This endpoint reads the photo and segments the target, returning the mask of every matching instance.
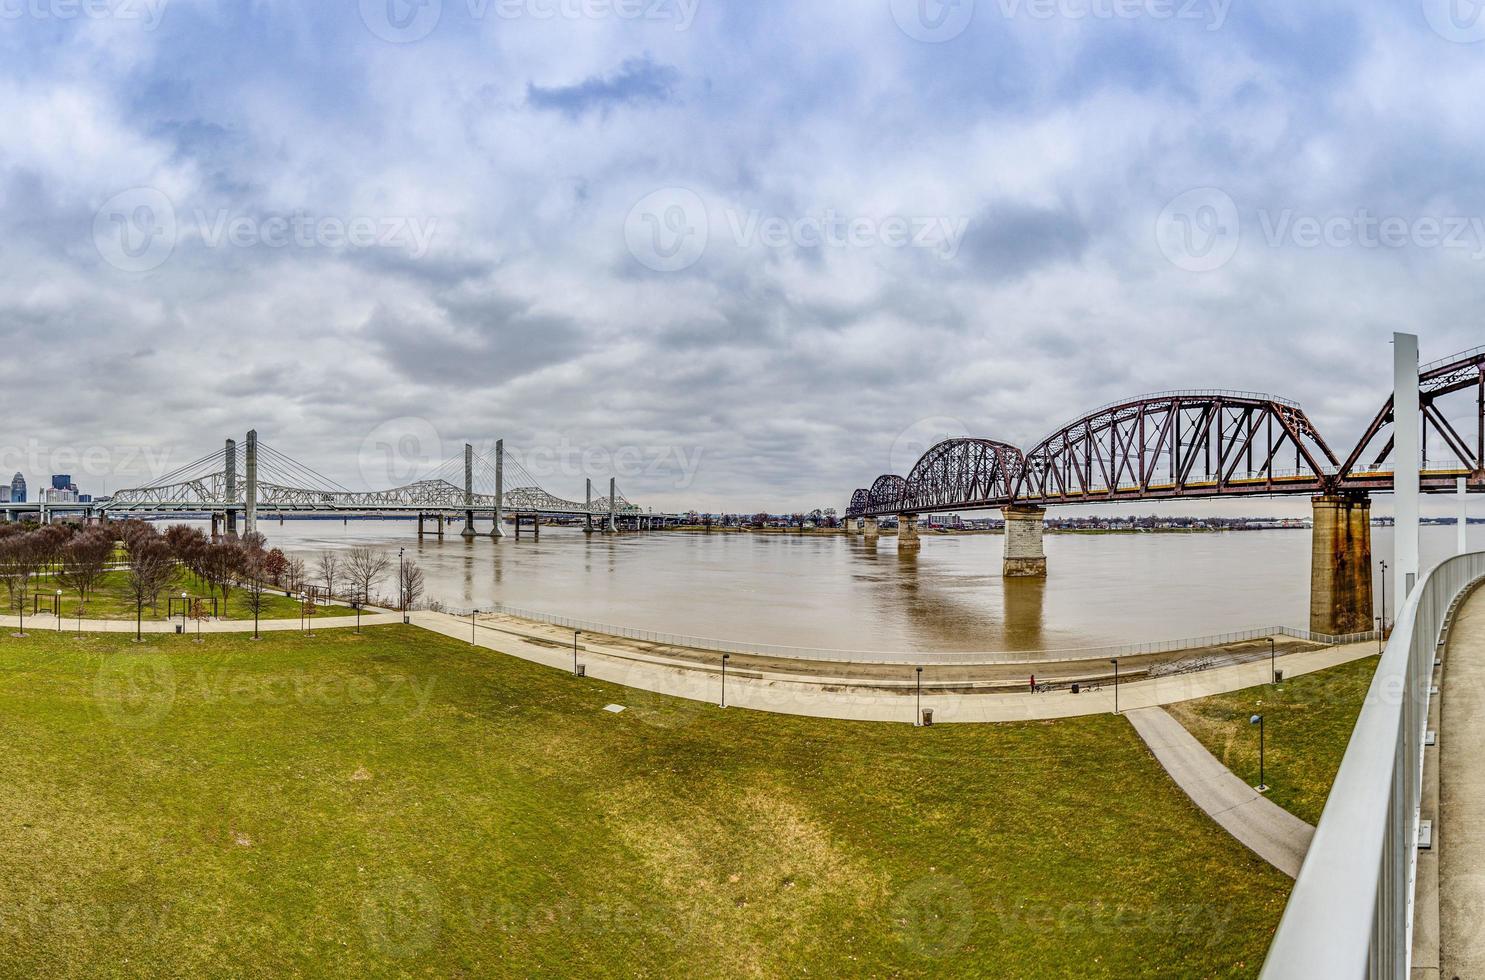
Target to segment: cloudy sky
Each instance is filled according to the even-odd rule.
[[[502,437],[555,492],[580,496],[583,471],[656,508],[788,509],[840,505],[881,471],[908,469],[925,438],[968,431],[1028,446],[1086,408],[1135,392],[1206,386],[1271,391],[1298,399],[1343,455],[1387,393],[1392,330],[1419,332],[1425,361],[1485,342],[1485,139],[1476,101],[1485,84],[1485,23],[1470,4],[1156,0],[386,0],[0,0],[0,313],[9,469],[71,468],[95,491],[203,454],[247,430],[350,487],[373,485]]]

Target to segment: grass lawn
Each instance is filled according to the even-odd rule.
[[[83,618],[105,620],[134,620],[137,614],[135,602],[128,588],[127,571],[112,571],[104,574],[82,611]],[[181,568],[173,586],[161,593],[158,610],[145,606],[143,611],[145,620],[164,620],[168,609],[167,596],[178,596],[184,591],[194,598],[203,598],[209,614],[211,589],[189,570]],[[265,591],[261,619],[299,618],[301,602],[284,595],[283,589]],[[223,619],[249,620],[253,618],[246,591],[235,587],[230,592]],[[51,577],[37,577],[32,590],[41,595],[41,606],[44,616],[53,613],[49,593],[59,588]],[[77,594],[63,589],[62,606],[64,620],[78,617],[79,605]],[[346,606],[317,606],[317,616],[335,616],[354,615],[354,611]],[[32,606],[28,600],[27,615],[32,615]],[[179,617],[179,601],[175,613]]]
[[[1313,825],[1319,819],[1379,661],[1375,656],[1284,681],[1279,687],[1265,686],[1167,706],[1167,710],[1235,774],[1256,786],[1259,779],[1258,729],[1249,722],[1254,713],[1265,715],[1265,775],[1271,800]]]
[[[1255,976],[1291,884],[1201,815],[1164,774],[1124,719],[1106,715],[1065,722],[920,728],[767,715],[647,694],[501,657],[409,626],[296,635],[149,638],[139,646],[120,637],[52,635],[0,639],[0,905],[5,911],[0,967],[8,975],[805,976]]]

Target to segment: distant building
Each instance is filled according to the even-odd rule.
[[[27,502],[27,484],[22,474],[18,472],[14,475],[11,485],[11,502],[22,503]]]
[[[63,474],[54,474],[51,479],[52,489],[63,490],[75,489],[72,483],[72,479],[71,475]]]
[[[10,502],[11,494],[11,489],[9,485],[0,485],[0,503],[6,503]]]
[[[88,504],[95,502],[93,496],[89,494],[79,494],[78,498],[78,502]]]
[[[79,495],[75,489],[49,487],[43,490],[43,499],[44,503],[75,503],[79,501]]]

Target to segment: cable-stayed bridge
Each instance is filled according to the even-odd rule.
[[[426,520],[433,520],[441,536],[446,519],[465,517],[464,535],[473,535],[476,518],[490,518],[492,536],[503,537],[505,516],[514,516],[518,535],[521,520],[555,516],[584,517],[588,528],[615,532],[621,525],[648,528],[652,516],[625,498],[611,477],[605,494],[595,497],[593,481],[589,478],[584,501],[568,500],[549,492],[519,461],[505,452],[503,441],[496,443],[492,459],[467,444],[462,455],[452,457],[411,483],[383,490],[353,490],[260,441],[251,431],[243,443],[228,438],[222,448],[175,469],[146,484],[118,491],[108,500],[95,504],[17,503],[4,507],[8,514],[39,511],[44,519],[51,514],[85,512],[115,517],[204,514],[233,534],[241,520],[244,531],[255,531],[260,517],[270,515],[418,516],[420,534]]]

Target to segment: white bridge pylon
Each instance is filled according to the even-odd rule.
[[[641,516],[643,510],[624,498],[611,478],[608,495],[593,499],[591,479],[585,502],[567,500],[551,493],[497,442],[493,462],[466,444],[463,454],[449,459],[415,482],[386,490],[354,491],[257,440],[256,432],[249,432],[244,445],[228,439],[223,449],[186,464],[141,487],[120,490],[99,510],[118,514],[225,513],[231,518],[243,513],[247,531],[253,531],[257,516],[262,513],[435,514],[475,513],[601,517],[611,526],[616,519]]]

